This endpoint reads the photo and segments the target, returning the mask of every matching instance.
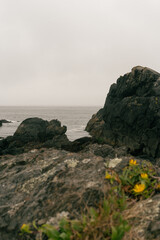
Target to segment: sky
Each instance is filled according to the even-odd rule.
[[[130,72],[133,67],[139,65],[153,69],[160,72],[160,0],[0,0],[0,106],[13,106],[17,105],[34,106],[41,105],[48,106],[103,106],[111,84],[116,82],[117,78],[125,73]]]

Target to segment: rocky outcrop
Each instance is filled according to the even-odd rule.
[[[100,142],[108,143],[113,146],[126,146],[131,153],[136,154],[145,154],[152,157],[160,157],[160,74],[148,68],[138,66],[133,68],[131,72],[126,74],[118,79],[116,84],[112,84],[109,93],[108,93],[104,107],[96,114],[92,118],[88,123],[86,129],[92,136]]]
[[[60,148],[64,145],[68,145],[69,141],[65,133],[67,129],[66,126],[61,126],[61,123],[57,120],[52,120],[49,122],[39,118],[30,118],[25,120],[20,124],[20,125],[13,136],[10,136],[0,141],[0,154],[16,154],[21,153],[30,149],[44,147],[53,147]]]
[[[5,119],[1,119],[3,120],[0,120],[2,123],[11,123],[13,122]]]
[[[63,216],[67,216],[70,218],[75,218],[81,214],[86,206],[97,206],[104,196],[107,196],[108,186],[104,178],[106,161],[108,166],[114,168],[117,172],[121,172],[128,162],[131,157],[128,155],[124,156],[124,149],[115,149],[107,145],[95,145],[88,145],[86,150],[78,153],[72,153],[62,150],[57,150],[52,148],[48,149],[34,149],[28,152],[16,156],[6,155],[0,157],[0,239],[3,240],[9,239],[14,240],[22,239],[19,235],[19,230],[23,223],[28,223],[34,220],[40,225],[46,223],[55,224],[56,217]],[[137,239],[153,240],[155,236],[158,236],[158,223],[160,215],[160,197],[158,194],[151,198],[134,204],[128,211],[124,212],[125,218],[129,220],[132,225],[132,231],[136,233]],[[119,152],[121,156],[114,157]]]
[[[93,138],[89,137],[84,137],[77,139],[72,142],[71,142],[68,144],[64,146],[63,145],[63,149],[71,152],[78,152],[82,150],[87,146],[94,143],[95,142]]]
[[[11,123],[11,121],[3,119],[1,120],[0,121],[0,125],[1,127],[3,123]]]
[[[61,123],[57,120],[52,120],[49,122],[39,118],[31,118],[24,120],[20,125],[13,136],[18,140],[23,143],[36,142],[44,142],[50,140],[51,140],[56,136],[60,136],[64,135],[67,129],[67,127],[65,126],[61,127]]]

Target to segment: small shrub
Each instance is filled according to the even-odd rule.
[[[62,219],[59,224],[58,229],[53,226],[45,224],[39,227],[34,225],[36,224],[28,225],[26,233],[24,228],[21,229],[24,236],[28,236],[35,231],[35,235],[34,239],[36,239],[37,234],[42,237],[38,239],[43,240],[43,236],[47,236],[47,239],[52,240],[105,240],[103,239],[110,240],[121,240],[126,232],[130,228],[127,222],[123,219],[122,215],[122,211],[126,208],[126,201],[125,196],[122,192],[120,195],[116,188],[112,188],[108,194],[109,197],[103,201],[103,202],[97,209],[93,208],[89,208],[87,214],[82,214],[78,220],[74,220]],[[34,228],[34,230],[31,229]]]

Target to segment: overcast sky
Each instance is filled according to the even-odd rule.
[[[115,82],[119,76],[129,72],[131,68],[137,65],[147,66],[159,72],[160,72],[160,0],[0,0],[0,105],[51,105],[55,106],[60,105],[93,105],[103,106],[108,91],[111,84]]]

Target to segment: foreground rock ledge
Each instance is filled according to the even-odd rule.
[[[140,154],[145,154],[152,157],[160,157],[160,74],[153,70],[145,67],[138,66],[133,68],[131,72],[126,74],[118,79],[116,84],[112,84],[108,94],[106,100],[104,107],[96,114],[92,118],[88,123],[86,129],[94,138],[101,142],[107,143],[113,146],[126,146],[131,153],[139,155]]]
[[[88,147],[81,152],[77,153],[72,153],[62,150],[57,150],[52,148],[48,149],[34,149],[27,153],[20,154],[16,156],[6,155],[0,157],[0,240],[19,240],[18,231],[23,223],[28,223],[34,220],[39,224],[47,223],[56,224],[56,216],[67,216],[74,218],[79,215],[86,205],[95,207],[107,192],[107,185],[104,179],[105,171],[105,164],[107,160],[110,167],[115,167],[118,172],[126,165],[131,157],[124,154],[124,149],[114,149],[107,145],[99,145],[95,144]],[[136,212],[136,221],[132,225],[132,232],[136,231],[136,236],[140,237],[132,239],[139,239],[152,240],[159,236],[158,221],[160,214],[160,196],[157,195],[151,199],[143,201],[140,203],[135,203],[134,207],[128,212],[124,213],[127,219],[135,220],[135,210]],[[157,223],[157,228],[152,227]],[[115,158],[119,151],[119,155]],[[142,218],[143,211],[143,220]]]

